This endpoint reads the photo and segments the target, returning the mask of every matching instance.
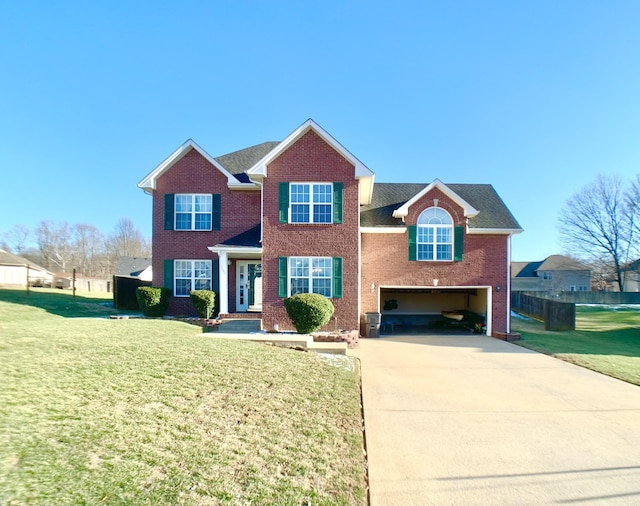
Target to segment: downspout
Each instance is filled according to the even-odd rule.
[[[512,235],[509,233],[507,243],[507,267],[506,271],[507,275],[506,285],[507,285],[506,295],[507,299],[506,308],[507,313],[506,316],[506,331],[508,335],[511,331],[510,327],[511,301],[511,247]]]

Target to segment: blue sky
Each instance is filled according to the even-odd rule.
[[[189,137],[215,157],[268,140],[280,140],[311,117],[375,172],[377,182],[491,183],[526,231],[513,239],[513,260],[535,260],[564,251],[558,241],[557,216],[564,202],[599,173],[614,173],[629,179],[640,171],[640,1],[600,1],[338,1],[308,2],[290,1],[18,2],[0,1],[0,234],[18,223],[34,228],[41,219],[93,224],[108,234],[122,216],[130,218],[149,237],[151,233],[151,200],[135,184]]]

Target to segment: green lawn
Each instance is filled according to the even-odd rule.
[[[514,343],[605,374],[640,386],[640,308],[599,306],[576,306],[576,330],[564,332],[545,331],[542,323],[531,320],[512,318],[512,328],[522,334],[522,340]]]
[[[366,482],[358,372],[326,364],[316,354],[211,338],[197,327],[175,321],[134,319],[114,320],[106,318],[112,310],[93,294],[80,294],[74,302],[68,292],[35,290],[27,297],[24,291],[0,289],[0,504],[296,504],[366,504]]]

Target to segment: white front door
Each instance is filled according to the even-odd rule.
[[[236,263],[236,312],[258,311],[262,310],[262,267],[260,261],[242,261],[238,260]]]

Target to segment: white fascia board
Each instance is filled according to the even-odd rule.
[[[214,246],[208,247],[208,250],[215,253],[223,252],[240,254],[238,253],[262,254],[262,248],[246,246],[239,246],[223,245],[219,244]]]
[[[139,182],[137,186],[149,193],[153,192],[156,188],[156,183],[157,179],[190,151],[194,149],[200,154],[227,178],[227,183],[229,187],[242,184],[230,173],[194,141],[189,139],[168,157]]]
[[[480,212],[472,206],[438,179],[437,178],[402,206],[394,211],[392,215],[395,218],[403,218],[407,216],[410,206],[417,201],[434,188],[437,188],[463,208],[464,216],[467,217],[474,217]]]
[[[373,194],[373,190],[375,182],[375,173],[370,176],[357,178],[359,185],[359,195],[360,205],[367,205],[371,204]]]
[[[467,226],[466,230],[467,234],[472,235],[516,235],[524,231],[522,229],[515,229],[493,228],[470,228]]]
[[[234,190],[256,190],[260,189],[260,185],[257,183],[242,183],[235,180],[235,182],[227,185],[229,189]]]
[[[348,161],[355,166],[355,178],[368,177],[373,176],[373,172],[369,169],[359,160],[326,131],[311,119],[308,119],[288,136],[277,146],[246,172],[251,176],[258,176],[267,177],[267,165],[287,149],[301,137],[310,130],[314,130],[319,136]]]
[[[360,227],[360,233],[379,234],[402,234],[406,232],[407,228],[404,226],[397,227]]]

